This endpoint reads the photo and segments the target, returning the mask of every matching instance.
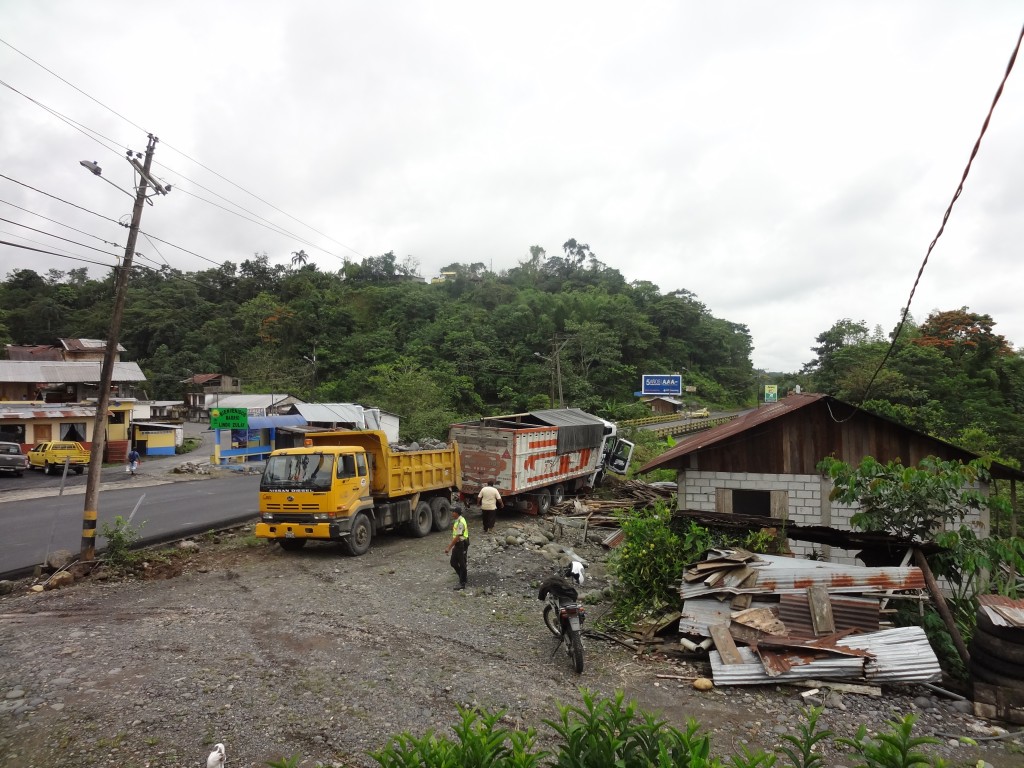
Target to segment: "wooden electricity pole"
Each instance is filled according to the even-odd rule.
[[[131,222],[123,260],[116,277],[114,302],[102,365],[84,503],[80,561],[85,562],[93,560],[95,555],[98,501],[102,466],[107,438],[108,411],[113,374],[113,368],[119,344],[119,337],[129,277],[148,186],[151,180],[150,171],[157,138],[149,134],[143,166],[140,170],[129,150],[129,160],[140,173]],[[165,193],[166,189],[157,185],[156,191]]]

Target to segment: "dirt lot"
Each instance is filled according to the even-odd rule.
[[[169,566],[152,563],[147,580],[86,580],[65,589],[26,595],[24,582],[0,601],[0,766],[7,768],[199,766],[214,742],[226,743],[229,766],[260,766],[283,755],[302,754],[306,765],[375,766],[366,754],[400,731],[451,733],[459,705],[504,710],[507,728],[537,727],[544,745],[552,735],[542,720],[557,717],[556,703],[579,704],[580,685],[609,696],[618,690],[680,727],[694,717],[712,734],[715,753],[724,756],[746,744],[772,748],[797,722],[803,702],[796,688],[777,686],[696,692],[688,682],[657,675],[691,677],[706,672],[701,660],[689,662],[676,654],[639,654],[617,642],[587,637],[585,673],[577,676],[543,624],[536,585],[555,568],[539,546],[551,532],[531,518],[504,518],[494,534],[482,534],[478,515],[471,515],[470,586],[464,593],[451,590],[457,581],[444,556],[445,534],[416,539],[395,535],[380,537],[365,557],[349,558],[332,546],[314,546],[289,554],[239,533],[199,539],[197,548]],[[917,686],[887,689],[884,698],[848,695],[831,699],[824,724],[846,736],[862,721],[872,727],[904,712],[919,711],[923,734],[944,733],[941,753],[955,765],[975,765],[980,759],[997,768],[1024,765],[1019,743],[1005,739],[955,746],[949,736],[985,737],[998,732]],[[573,547],[590,564],[587,587],[599,589],[609,584],[601,546],[567,539],[555,543]],[[854,757],[829,752],[828,765],[854,764]],[[587,621],[593,627],[608,603],[592,604]]]

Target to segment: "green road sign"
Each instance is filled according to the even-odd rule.
[[[248,429],[248,411],[244,408],[213,408],[210,412],[210,429],[231,429],[235,430]]]

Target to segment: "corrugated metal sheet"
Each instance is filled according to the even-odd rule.
[[[71,418],[95,418],[95,408],[81,407],[47,408],[34,407],[28,408],[16,408],[0,406],[0,419],[35,420]]]
[[[904,590],[924,589],[925,585],[921,569],[914,567],[884,567],[874,568],[766,555],[758,555],[758,559],[746,564],[755,571],[757,578],[753,587],[738,588],[722,583],[712,588],[702,581],[690,583],[683,581],[679,592],[684,600],[721,592],[733,594],[802,594],[811,585],[823,585],[830,592],[854,593],[867,591]]]
[[[1024,600],[1016,600],[999,595],[980,595],[978,599],[980,606],[979,610],[983,610],[995,626],[1024,628]]]
[[[941,675],[939,663],[921,627],[904,627],[848,637],[835,643],[836,648],[867,651],[866,657],[829,657],[813,659],[792,667],[776,676],[769,675],[762,663],[750,648],[738,647],[744,664],[725,665],[716,650],[709,654],[715,685],[752,685],[803,679],[864,680],[874,682],[927,682],[939,679]]]
[[[17,361],[0,361],[0,381],[8,383],[51,384],[74,383],[95,383],[100,382],[102,362],[77,362]],[[112,382],[128,382],[147,381],[137,362],[116,362],[113,367]]]
[[[878,599],[854,597],[843,595],[829,595],[836,631],[853,630],[860,632],[873,632],[879,629],[880,606]],[[809,605],[806,595],[794,594],[785,594],[780,596],[779,617],[785,625],[790,636],[799,637],[811,637],[815,634]]]
[[[253,416],[248,416],[248,425],[249,429],[269,429],[273,428],[303,426],[306,422],[301,414],[293,414],[291,415]]]
[[[309,423],[340,423],[351,424],[358,428],[364,428],[364,410],[362,406],[349,403],[297,403],[292,407]]]
[[[264,409],[274,406],[282,406],[286,404],[296,404],[303,402],[289,395],[282,393],[256,394],[227,394],[211,393],[205,395],[205,408],[231,408]]]

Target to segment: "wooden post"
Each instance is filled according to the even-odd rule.
[[[965,666],[969,665],[969,654],[946,602],[923,553],[919,548],[914,547],[914,560],[923,573],[927,587],[935,603],[936,607],[950,634],[953,642]]]

